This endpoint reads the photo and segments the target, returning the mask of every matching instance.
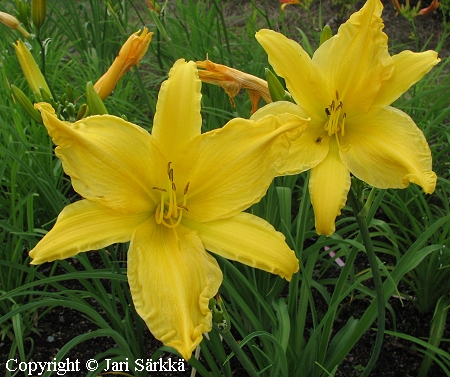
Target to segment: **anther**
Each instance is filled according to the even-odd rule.
[[[184,195],[186,195],[188,191],[190,183],[189,181],[186,185],[185,189],[184,190]]]

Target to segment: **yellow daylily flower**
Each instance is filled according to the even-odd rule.
[[[407,51],[391,56],[388,51],[387,36],[382,32],[383,22],[380,16],[383,6],[379,0],[368,0],[361,10],[353,14],[347,22],[340,27],[337,34],[322,44],[311,59],[299,44],[274,31],[261,29],[255,36],[268,54],[269,61],[278,75],[284,78],[288,89],[296,103],[277,102],[267,105],[252,116],[256,120],[269,113],[290,112],[304,117],[309,115],[311,120],[308,130],[294,141],[288,156],[280,168],[278,175],[295,174],[311,169],[309,187],[316,220],[316,231],[320,234],[331,235],[335,230],[335,219],[345,204],[350,185],[350,173],[376,188],[406,188],[411,181],[421,186],[426,193],[433,193],[436,183],[436,176],[432,170],[432,163],[430,149],[423,134],[407,114],[389,106],[394,101],[440,61],[434,51],[418,53]]]
[[[30,51],[24,43],[18,39],[17,44],[13,44],[15,49],[18,60],[27,82],[29,86],[33,93],[37,93],[40,98],[40,87],[50,96],[51,92],[42,73],[39,68]]]
[[[211,330],[211,313],[208,307],[209,299],[216,294],[222,281],[222,273],[215,259],[205,250],[281,276],[289,281],[299,267],[294,253],[286,244],[283,236],[264,220],[242,211],[262,198],[275,175],[283,158],[287,154],[291,140],[297,138],[307,125],[307,121],[291,114],[264,117],[257,121],[235,118],[222,128],[201,134],[200,93],[201,86],[195,62],[176,61],[160,91],[151,134],[142,128],[111,115],[91,116],[74,123],[59,121],[50,105],[43,103],[35,105],[41,112],[44,124],[56,145],[55,153],[62,161],[64,170],[71,178],[74,189],[84,198],[64,208],[54,226],[29,254],[35,264],[71,257],[81,252],[108,246],[113,243],[131,241],[128,256],[128,280],[136,309],[156,338],[173,347],[187,360],[200,341],[203,333]]]
[[[231,105],[235,107],[233,98],[238,94],[241,89],[247,89],[249,94],[252,106],[252,113],[256,112],[261,96],[267,103],[271,103],[272,101],[269,91],[267,82],[260,78],[220,64],[216,64],[208,59],[204,61],[196,61],[197,67],[202,69],[198,71],[200,79],[204,82],[220,86],[223,88],[230,98]]]
[[[142,33],[139,36],[140,30],[130,36],[120,50],[118,55],[108,70],[94,85],[94,90],[98,93],[102,100],[108,97],[124,74],[135,65],[138,64],[145,54],[151,41],[153,33],[144,28]]]

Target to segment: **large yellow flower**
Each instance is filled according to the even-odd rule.
[[[72,123],[60,121],[48,104],[42,103],[35,105],[41,112],[44,123],[57,146],[55,152],[62,161],[64,170],[71,178],[73,187],[84,199],[69,205],[63,209],[55,225],[30,253],[34,264],[66,258],[81,252],[104,247],[116,242],[131,242],[128,254],[128,278],[135,307],[153,334],[165,344],[176,348],[185,359],[189,359],[193,350],[200,343],[203,333],[211,330],[211,313],[208,307],[209,299],[217,293],[222,280],[222,273],[215,259],[205,249],[220,255],[279,275],[289,280],[298,269],[298,262],[293,251],[286,244],[283,236],[264,220],[242,211],[261,199],[274,177],[283,158],[287,154],[291,139],[296,139],[308,122],[290,114],[279,117],[269,116],[258,121],[234,119],[220,129],[201,134],[202,119],[200,114],[201,86],[195,63],[178,60],[161,88],[151,135],[142,128],[110,115],[94,116]]]
[[[405,51],[393,56],[388,53],[387,36],[382,32],[383,24],[381,17],[382,5],[379,0],[368,0],[361,10],[353,14],[347,22],[340,27],[338,33],[320,46],[311,59],[299,44],[274,31],[261,29],[255,36],[268,54],[270,63],[278,74],[285,78],[287,87],[297,104],[279,102],[268,105],[252,116],[255,120],[269,113],[288,112],[305,117],[310,115],[311,121],[307,131],[294,142],[287,158],[279,170],[279,175],[294,174],[311,169],[309,188],[316,219],[316,231],[320,234],[331,235],[335,230],[335,219],[346,202],[347,194],[350,187],[350,172],[360,179],[377,188],[405,188],[412,182],[421,186],[427,194],[433,192],[436,184],[436,175],[432,171],[431,152],[423,134],[407,114],[388,106],[440,61],[434,51],[416,53]]]

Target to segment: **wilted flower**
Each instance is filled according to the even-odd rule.
[[[222,273],[216,261],[205,249],[230,259],[277,274],[289,280],[299,267],[294,253],[286,244],[283,236],[264,220],[243,211],[263,197],[292,141],[306,128],[307,121],[291,114],[265,117],[256,121],[235,118],[222,128],[201,134],[202,121],[200,112],[201,86],[194,63],[178,59],[160,90],[151,135],[142,128],[110,115],[88,117],[72,124],[58,120],[49,104],[38,104],[44,123],[57,146],[55,153],[62,161],[64,170],[71,178],[73,187],[84,199],[69,205],[59,215],[55,225],[30,253],[34,264],[70,257],[82,252],[107,246],[113,243],[131,241],[128,253],[128,279],[135,308],[156,338],[178,350],[185,359],[189,359],[192,352],[202,339],[202,333],[212,330],[211,313],[208,307],[209,301],[217,292],[222,281]]]
[[[230,101],[233,107],[235,106],[233,98],[238,94],[241,89],[247,89],[249,94],[252,106],[252,113],[256,111],[261,97],[268,103],[272,102],[269,91],[268,86],[266,81],[257,77],[240,71],[221,64],[216,64],[208,59],[204,61],[196,61],[197,67],[202,69],[198,71],[199,77],[202,81],[207,83],[221,86],[230,97]]]
[[[140,31],[137,32],[131,35],[122,47],[113,63],[105,74],[95,83],[94,88],[101,98],[103,100],[108,97],[124,74],[132,67],[140,62],[140,61],[145,54],[151,41],[153,33],[144,28],[143,33],[139,35]]]
[[[347,194],[350,188],[350,173],[377,188],[406,188],[411,181],[421,186],[426,193],[433,193],[436,183],[436,175],[432,170],[431,152],[422,132],[407,114],[389,106],[440,61],[434,51],[415,53],[407,50],[391,57],[388,51],[387,37],[382,31],[383,23],[380,17],[383,6],[379,0],[368,0],[361,10],[353,14],[347,22],[340,27],[338,33],[322,44],[316,51],[311,59],[299,44],[274,31],[261,29],[255,36],[268,54],[270,63],[279,76],[284,77],[288,89],[296,103],[274,102],[259,110],[252,118],[257,119],[270,113],[274,114],[289,112],[305,117],[309,115],[311,120],[308,130],[293,143],[288,156],[279,170],[278,175],[294,174],[311,169],[309,187],[316,220],[316,231],[320,234],[331,235],[335,229],[335,219],[346,202]]]

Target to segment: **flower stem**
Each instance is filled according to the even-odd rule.
[[[374,367],[379,355],[382,345],[384,336],[385,324],[385,303],[384,294],[381,277],[378,267],[377,259],[373,245],[370,236],[365,216],[361,211],[360,205],[352,189],[350,189],[348,197],[353,211],[355,215],[360,231],[364,244],[372,273],[375,286],[378,314],[378,328],[375,343],[372,354],[366,367],[360,377],[366,377]]]
[[[252,363],[248,357],[239,345],[230,331],[221,334],[223,338],[234,353],[240,362],[247,372],[250,377],[258,377],[258,373]]]

